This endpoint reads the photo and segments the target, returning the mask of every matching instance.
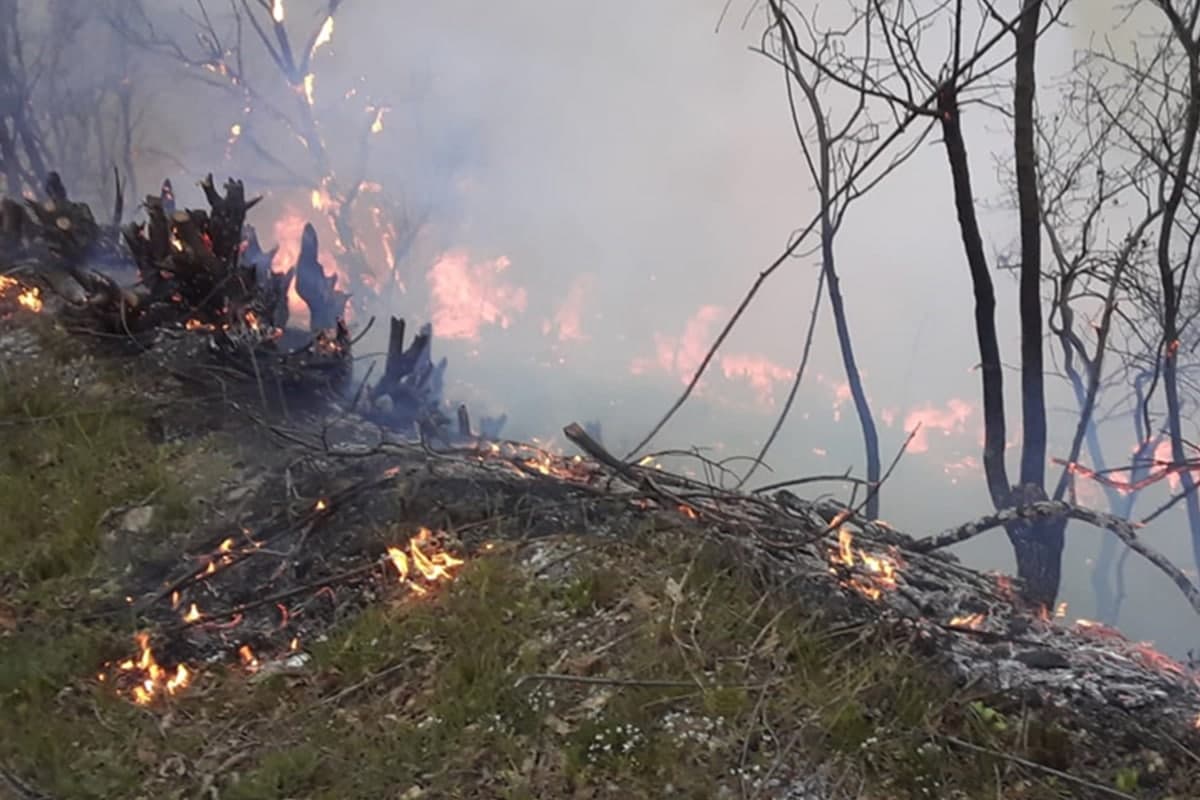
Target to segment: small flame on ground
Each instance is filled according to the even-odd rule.
[[[272,17],[275,23],[283,23],[285,18],[285,12],[283,0],[273,0],[272,7]]]
[[[890,558],[871,555],[860,548],[856,551],[853,545],[853,534],[843,526],[838,533],[838,551],[833,557],[836,562],[848,567],[859,565],[871,574],[867,579],[852,578],[845,583],[870,599],[877,600],[882,596],[882,590],[896,588],[896,563]]]
[[[191,683],[192,675],[185,665],[179,663],[173,672],[161,666],[157,661],[149,644],[149,633],[142,632],[137,634],[136,639],[139,651],[137,656],[123,661],[116,665],[118,680],[122,675],[133,677],[138,681],[128,689],[129,697],[138,705],[148,705],[162,695],[173,696]],[[101,674],[98,679],[105,682],[106,676]]]
[[[320,512],[326,510],[328,507],[327,501],[322,498],[317,501],[314,507],[314,511]]]
[[[25,286],[15,279],[9,276],[0,275],[0,294],[7,295],[16,291],[16,301],[23,308],[34,313],[40,312],[43,308],[40,288]]]
[[[410,539],[407,553],[401,548],[393,546],[387,548],[387,555],[399,574],[401,580],[409,583],[410,587],[421,594],[425,593],[424,588],[411,582],[410,577],[414,571],[430,582],[449,581],[454,577],[454,569],[466,563],[444,551],[434,550],[433,534],[428,528],[421,528],[416,536]]]
[[[238,654],[245,668],[251,672],[256,672],[260,666],[258,659],[248,644],[243,644],[238,650]]]
[[[192,603],[187,613],[183,617],[183,621],[191,623],[200,620],[202,615],[195,603]]]
[[[982,613],[974,613],[970,614],[957,616],[951,619],[949,625],[957,627],[963,627],[977,630],[981,628],[986,616]]]

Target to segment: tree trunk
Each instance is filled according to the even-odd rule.
[[[1042,0],[1023,0],[1023,12],[1016,29],[1014,100],[1014,155],[1021,244],[1020,284],[1021,368],[1023,437],[1020,482],[1044,487],[1047,438],[1043,360],[1041,291],[1041,217],[1038,190],[1034,119],[1034,105],[1036,90],[1035,62],[1039,20]]]
[[[995,507],[999,509],[1008,506],[1010,491],[1005,462],[1006,428],[1003,395],[1003,375],[995,323],[995,295],[982,242],[973,196],[967,153],[961,129],[956,85],[943,85],[938,94],[938,110],[942,133],[952,177],[957,217],[973,286],[975,305],[974,311],[977,340],[980,353],[985,436],[983,462],[988,489]]]
[[[829,212],[828,207],[823,211],[822,232],[822,261],[826,279],[826,287],[834,318],[837,337],[847,380],[863,436],[867,463],[867,479],[872,487],[864,510],[867,518],[876,519],[880,516],[880,494],[878,487],[881,476],[881,465],[878,433],[855,358],[849,326],[835,268],[833,249],[833,227],[828,218]]]

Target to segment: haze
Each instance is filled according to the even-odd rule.
[[[496,300],[494,319],[457,339],[435,338],[435,357],[450,357],[448,400],[468,400],[475,414],[508,412],[510,436],[552,438],[569,421],[600,420],[607,445],[623,454],[664,412],[745,290],[816,210],[794,136],[779,68],[747,49],[761,37],[763,18],[736,3],[720,27],[722,0],[658,0],[655,4],[517,1],[491,5],[463,0],[399,4],[350,0],[339,13],[333,40],[314,61],[316,107],[333,120],[324,131],[332,152],[358,151],[340,117],[367,100],[392,106],[372,147],[366,178],[430,211],[429,229],[407,264],[412,301],[385,310],[417,323],[437,314],[437,299],[420,286],[441,254],[462,252],[464,275],[484,287],[467,304]],[[883,516],[919,536],[991,511],[978,464],[981,430],[971,296],[941,143],[932,139],[910,162],[850,211],[838,247],[839,266],[859,358],[889,460],[918,418],[927,427],[883,491]],[[753,454],[767,431],[798,361],[817,274],[814,258],[799,258],[776,275],[729,342],[704,389],[653,446],[710,446],[722,455]],[[165,80],[166,90],[148,110],[141,132],[175,155],[175,162],[146,152],[137,172],[139,192],[153,191],[160,177],[173,177],[182,201],[199,202],[188,186],[206,170],[237,175],[258,172],[254,152],[224,147],[239,107],[225,96]],[[795,412],[759,480],[863,468],[862,448],[852,410],[837,391],[844,381],[826,308]],[[1200,644],[1200,625],[1173,585],[1134,557],[1128,567],[1129,597],[1119,624],[1131,637],[1149,639],[1177,657]],[[977,195],[1002,207],[1005,196],[992,163],[1012,148],[1003,124],[979,111],[966,118]],[[1087,567],[1105,533],[1071,524],[1062,594],[1072,618],[1094,612]],[[1088,16],[1048,39],[1038,63],[1045,81],[1070,67],[1069,50],[1115,22],[1087,2]],[[1195,576],[1181,510],[1151,528],[1154,545]],[[967,563],[986,569],[1013,569],[1007,539],[997,531],[956,550]],[[1006,361],[1016,359],[1015,279],[997,273],[998,315]],[[253,222],[270,241],[274,214],[312,211],[306,190],[276,189]],[[1002,209],[984,217],[985,234],[993,251],[1008,251],[1016,239],[1015,221]],[[1064,455],[1074,416],[1051,413],[1051,455]],[[288,0],[289,23],[307,32],[322,4]],[[1051,407],[1074,407],[1062,384],[1051,379]],[[1019,408],[1010,378],[1009,431],[1019,433]],[[1107,444],[1114,460],[1133,445],[1115,438]],[[383,348],[378,324],[367,349]],[[503,256],[510,266],[498,272],[489,266]],[[356,106],[341,98],[357,86]]]

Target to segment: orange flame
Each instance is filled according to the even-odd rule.
[[[40,312],[43,308],[43,302],[41,296],[40,289],[36,287],[26,287],[14,278],[8,276],[0,275],[0,295],[7,295],[15,291],[17,303],[23,308],[34,313]]]
[[[252,673],[257,671],[260,666],[258,659],[248,644],[243,644],[238,650],[238,654],[245,668]]]
[[[977,630],[981,628],[986,616],[982,613],[974,613],[970,614],[957,616],[951,619],[949,625],[957,627],[963,627]]]
[[[424,588],[410,581],[414,571],[429,582],[448,581],[454,577],[453,569],[466,563],[444,551],[436,550],[432,532],[426,528],[421,528],[416,536],[409,540],[407,554],[403,549],[393,546],[387,548],[387,555],[399,574],[401,581],[409,583],[409,587],[421,594],[425,593]]]
[[[872,555],[859,548],[853,548],[853,534],[843,526],[838,532],[838,545],[837,552],[831,556],[835,564],[839,563],[846,567],[853,567],[858,564],[871,574],[865,579],[851,578],[845,583],[870,599],[877,600],[882,596],[882,590],[896,588],[896,563],[890,558]],[[837,571],[831,567],[831,571]]]
[[[149,644],[149,633],[141,632],[135,637],[139,650],[138,656],[120,662],[116,667],[118,675],[132,676],[137,681],[129,690],[129,697],[138,705],[147,705],[163,694],[170,696],[174,695],[191,683],[192,675],[185,665],[179,664],[172,673],[158,663]],[[103,674],[99,677],[104,680]]]
[[[507,257],[501,256],[495,259],[472,262],[467,252],[462,250],[452,250],[443,254],[430,268],[428,274],[432,304],[432,322],[435,333],[442,338],[479,340],[481,328],[486,325],[497,325],[507,329],[512,323],[514,314],[526,311],[527,292],[502,280],[503,273],[512,265]]]
[[[187,613],[183,616],[183,620],[190,623],[198,621],[202,616],[196,604],[192,603]]]

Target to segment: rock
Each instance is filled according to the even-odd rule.
[[[144,532],[149,528],[154,518],[155,510],[153,506],[146,505],[133,508],[125,512],[121,517],[119,525],[119,530],[124,533],[137,534]]]

